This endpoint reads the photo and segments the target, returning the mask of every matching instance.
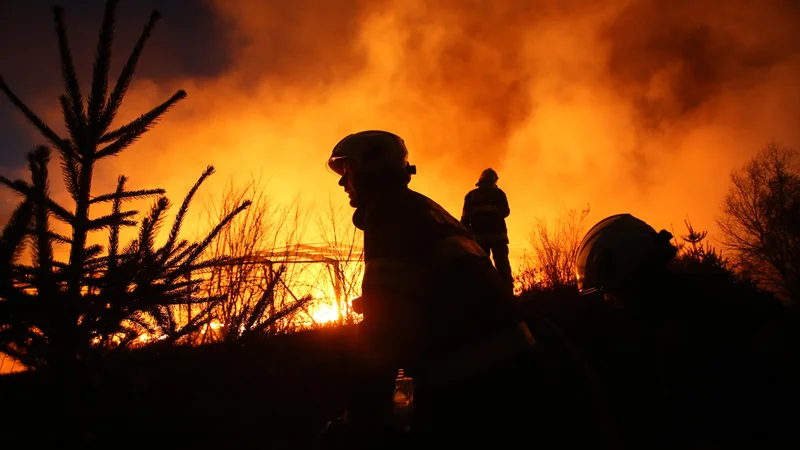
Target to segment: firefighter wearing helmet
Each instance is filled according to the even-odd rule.
[[[671,244],[672,234],[663,229],[659,232],[643,221],[629,214],[618,214],[603,219],[589,230],[580,244],[576,264],[576,272],[578,289],[583,295],[598,291],[603,292],[609,300],[621,302],[626,298],[626,294],[641,287],[643,281],[652,277],[665,276],[667,265],[677,254],[677,248]]]
[[[509,258],[508,237],[505,219],[509,216],[510,211],[506,195],[497,185],[499,177],[495,170],[487,168],[481,174],[476,187],[465,196],[461,221],[472,233],[475,239],[487,254],[491,254],[496,268],[512,293],[514,283]]]
[[[609,348],[595,357],[604,368],[599,375],[606,383],[606,397],[617,401],[612,407],[626,443],[631,448],[651,447],[655,439],[668,448],[702,443],[723,448],[786,442],[786,417],[774,411],[785,411],[797,399],[797,389],[777,382],[784,377],[767,366],[786,365],[786,360],[777,363],[780,348],[788,348],[771,332],[785,324],[780,305],[775,298],[733,278],[723,269],[689,265],[676,258],[679,249],[671,244],[672,234],[664,230],[658,231],[647,223],[629,214],[616,214],[601,220],[588,231],[580,244],[576,262],[576,282],[582,295],[603,294],[615,317],[598,341],[608,342]],[[775,441],[759,441],[766,437]]]
[[[545,408],[534,418],[507,406],[509,401],[533,414],[554,388],[541,382],[548,391],[533,398],[532,387],[545,371],[530,357],[537,344],[497,271],[481,247],[474,241],[466,228],[433,200],[407,187],[415,168],[409,164],[406,146],[400,137],[390,132],[371,130],[348,135],[335,146],[327,164],[338,176],[354,210],[353,223],[364,232],[364,271],[361,297],[353,302],[353,309],[364,317],[358,326],[356,370],[346,417],[330,429],[348,429],[362,440],[345,444],[349,449],[361,445],[385,448],[387,436],[398,437],[391,399],[399,370],[412,379],[415,386],[411,431],[406,438],[426,440],[446,437],[448,441],[486,437],[516,441],[523,433],[527,442],[543,439],[556,427],[553,410]],[[531,423],[548,424],[539,435],[529,433]],[[563,397],[552,404],[570,404]]]

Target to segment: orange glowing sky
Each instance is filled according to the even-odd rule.
[[[535,217],[555,218],[566,209],[591,205],[590,223],[617,212],[632,212],[658,227],[680,230],[687,215],[698,229],[711,229],[732,171],[772,140],[800,149],[800,6],[790,0],[735,1],[609,1],[508,1],[452,0],[433,3],[420,0],[264,2],[212,0],[213,13],[227,25],[226,43],[230,63],[213,77],[184,76],[159,79],[158,35],[181,19],[167,14],[159,25],[140,65],[152,67],[150,76],[136,77],[120,118],[131,118],[164,100],[181,87],[189,95],[133,148],[101,166],[95,186],[97,192],[111,190],[119,173],[128,175],[131,187],[163,187],[177,204],[208,163],[219,170],[205,185],[204,193],[218,193],[228,178],[262,171],[275,198],[286,202],[299,195],[308,205],[323,205],[332,197],[337,205],[346,205],[346,197],[323,165],[333,145],[348,132],[373,128],[392,130],[405,139],[418,172],[410,187],[433,198],[458,218],[464,196],[485,167],[495,168],[512,207],[508,223],[513,255],[520,255]],[[53,124],[60,123],[56,98],[24,98]],[[117,67],[131,46],[115,46]],[[144,26],[146,14],[125,19]],[[85,81],[90,75],[89,65],[79,67]],[[12,88],[21,78],[6,77]],[[84,25],[97,30],[100,21]]]

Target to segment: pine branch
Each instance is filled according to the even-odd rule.
[[[97,244],[93,244],[93,245],[87,247],[85,253],[87,261],[91,259],[95,258],[103,252],[103,248],[101,245]]]
[[[166,247],[161,248],[163,253],[164,251],[164,256],[165,260],[169,258],[170,254],[175,254],[179,253],[183,251],[188,248],[189,244],[188,240],[182,240],[170,250],[170,253],[166,253]],[[169,264],[166,265],[169,266]]]
[[[74,106],[70,103],[70,99],[65,95],[59,95],[59,102],[61,106],[62,115],[69,135],[80,139],[84,124],[80,122],[80,118],[75,115]]]
[[[0,88],[15,107],[17,107],[31,124],[38,129],[41,134],[52,144],[60,150],[64,154],[72,154],[77,156],[77,152],[72,147],[69,141],[60,137],[21,101],[9,88],[2,76],[0,76]]]
[[[113,193],[100,195],[93,198],[90,202],[90,204],[99,203],[110,201],[123,200],[137,200],[156,195],[163,195],[166,191],[163,189],[150,189],[148,190],[127,191],[123,192],[118,191]]]
[[[170,284],[162,284],[165,288],[168,293],[176,294],[176,292],[185,293],[194,293],[202,282],[196,279],[194,280],[190,280],[168,283]],[[159,279],[155,280],[158,281]]]
[[[118,0],[107,0],[102,24],[97,47],[92,79],[92,87],[88,102],[89,116],[89,123],[92,128],[93,139],[96,139],[106,131],[106,129],[101,129],[101,119],[105,105],[108,87],[108,76],[110,68],[111,56],[111,45],[113,41],[114,23],[114,17],[118,4]]]
[[[201,185],[207,178],[213,174],[215,170],[213,166],[209,165],[201,175],[197,181],[186,195],[176,216],[171,230],[166,243],[163,248],[162,264],[165,262],[172,252],[172,248],[179,234],[185,216],[192,200]]]
[[[150,258],[155,252],[153,242],[163,220],[163,214],[169,206],[169,200],[165,197],[160,197],[155,203],[151,209],[149,216],[143,220],[140,228],[139,245],[139,250],[143,257]]]
[[[69,47],[64,20],[64,12],[62,7],[54,5],[53,10],[56,31],[58,38],[59,50],[61,59],[62,71],[66,92],[71,106],[72,113],[78,120],[79,124],[83,127],[86,123],[86,116],[84,111],[83,100],[78,80],[77,74],[75,70],[71,51]],[[73,136],[77,140],[81,140],[85,137],[81,133]]]
[[[197,246],[188,256],[185,263],[192,263],[208,246],[219,233],[222,229],[226,227],[233,218],[250,206],[252,202],[250,200],[246,200],[223,219]]]
[[[126,319],[135,324],[147,333],[152,335],[158,334],[158,329],[152,326],[144,315],[144,314],[137,312]],[[137,332],[142,330],[136,330]]]
[[[96,231],[116,224],[128,226],[135,226],[137,221],[126,220],[126,218],[137,215],[139,211],[127,211],[116,214],[113,213],[89,221],[89,224],[87,228],[88,231]]]
[[[161,15],[158,11],[154,11],[151,16],[123,69],[118,79],[114,89],[110,96],[104,112],[100,129],[108,129],[117,113],[123,98],[131,82],[136,65],[145,45]]]
[[[138,255],[138,239],[132,239],[124,248],[122,254],[124,255],[128,255],[132,257],[134,255]]]
[[[57,243],[66,244],[71,244],[72,240],[66,236],[52,231],[48,231],[48,235],[51,240]],[[30,228],[26,231],[30,234],[37,232],[33,229],[35,228]]]
[[[78,195],[78,171],[79,171],[77,158],[70,154],[62,154],[61,163],[62,173],[62,177],[65,183],[65,185],[73,200],[77,201]]]
[[[49,234],[48,183],[48,175],[47,166],[49,162],[50,151],[47,147],[41,146],[35,149],[28,155],[29,169],[32,175],[33,191],[33,199],[35,207],[34,226],[35,233],[32,235],[34,239],[34,252],[37,262],[39,273],[39,278],[36,289],[44,295],[51,295],[54,290],[52,283],[53,259],[53,251],[52,244]]]
[[[156,124],[159,118],[178,102],[186,98],[187,94],[184,90],[179,90],[169,99],[160,105],[131,122],[100,137],[98,142],[103,143],[119,140],[99,151],[98,158],[114,155],[131,143]]]
[[[0,236],[0,271],[0,283],[11,282],[10,277],[10,265],[18,259],[24,247],[23,245],[29,225],[32,219],[34,210],[34,206],[31,199],[26,199],[13,211]]]
[[[12,181],[0,174],[0,184],[5,184],[5,185],[28,198],[35,195],[33,192],[32,187],[25,182],[21,180]],[[50,209],[58,218],[67,223],[74,224],[75,216],[64,208],[48,197],[45,201]]]
[[[187,246],[167,263],[168,268],[177,264],[182,264],[182,260],[183,261],[199,247],[200,243],[194,242]]]
[[[119,243],[119,238],[120,224],[115,222],[110,228],[108,252],[109,260],[109,270],[114,270],[117,265],[117,258]],[[121,198],[114,198],[112,205],[112,215],[118,215],[121,213]],[[125,184],[127,179],[124,175],[118,176],[118,183],[115,193],[119,194],[123,193]]]

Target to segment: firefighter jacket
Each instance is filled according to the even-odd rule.
[[[478,241],[491,240],[508,242],[505,218],[509,216],[510,211],[506,195],[501,189],[494,186],[481,186],[471,191],[465,196],[461,222],[469,229]]]
[[[402,368],[418,382],[446,382],[461,373],[467,373],[520,350],[527,351],[533,344],[533,338],[515,308],[513,298],[487,256],[461,223],[432,200],[405,187],[382,193],[379,200],[366,202],[355,211],[353,223],[364,232],[364,251],[365,269],[357,312],[364,314],[359,330],[360,359],[368,372],[382,380],[368,393],[369,383],[359,383],[363,398],[373,398],[385,405],[398,369]]]

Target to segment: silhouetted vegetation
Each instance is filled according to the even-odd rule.
[[[722,251],[710,243],[707,239],[708,235],[708,231],[701,231],[695,230],[690,221],[685,219],[686,234],[674,236],[674,244],[678,249],[678,253],[673,266],[682,270],[704,273],[710,273],[725,274],[729,276],[734,276],[734,271],[728,259],[722,255]]]
[[[208,249],[209,258],[215,258],[219,255],[228,255],[230,260],[210,268],[202,283],[202,291],[211,297],[221,299],[214,306],[212,313],[213,321],[199,338],[201,342],[211,342],[216,340],[233,341],[265,332],[277,334],[295,330],[290,319],[292,315],[306,306],[313,299],[309,294],[297,299],[288,287],[292,284],[291,275],[297,275],[280,260],[293,251],[291,246],[302,232],[302,213],[297,202],[280,208],[267,196],[261,179],[253,178],[242,185],[229,184],[225,190],[220,205],[213,205],[209,215],[211,224],[231,214],[247,197],[252,199],[251,206],[232,220]],[[281,245],[286,251],[282,254],[273,254],[272,250]]]
[[[536,219],[528,240],[530,248],[523,256],[523,264],[515,278],[522,292],[552,289],[557,289],[575,284],[575,260],[579,250],[578,246],[585,233],[586,224],[585,220],[590,211],[588,206],[583,210],[569,210],[555,221],[552,229],[545,218]]]
[[[723,237],[723,243],[731,252],[738,270],[767,288],[796,304],[800,299],[800,168],[795,150],[772,144],[762,150],[742,169],[730,175],[733,185],[725,199],[722,214],[718,221]]]
[[[49,194],[50,149],[41,145],[28,154],[31,182],[0,177],[1,182],[24,198],[2,231],[0,250],[0,349],[31,368],[71,366],[76,360],[135,344],[142,335],[172,343],[199,329],[209,318],[209,312],[218,298],[198,295],[198,284],[189,277],[191,272],[220,262],[224,257],[203,261],[200,256],[229,221],[250,204],[245,200],[230,211],[204,238],[195,243],[179,239],[182,222],[193,197],[202,182],[214,172],[209,166],[183,201],[163,246],[157,247],[154,243],[170,204],[162,189],[127,190],[127,178],[120,175],[115,192],[97,195],[92,193],[93,175],[101,160],[120,154],[145,133],[165,112],[187,95],[179,90],[168,100],[125,125],[111,128],[133,76],[134,70],[146,42],[160,16],[154,11],[112,90],[108,83],[116,1],[110,0],[106,4],[88,100],[84,101],[70,52],[62,8],[53,7],[65,91],[60,100],[68,137],[60,137],[20,100],[0,77],[0,89],[59,153],[63,178],[74,208],[56,203]],[[125,202],[157,196],[151,208],[139,223],[138,235],[126,245],[120,245],[120,229],[137,225],[136,210],[122,208]],[[87,244],[91,233],[108,232],[108,246]],[[54,232],[51,219],[65,223],[71,230],[71,237]],[[63,244],[69,247],[67,262],[56,259],[56,247]],[[110,203],[111,211],[106,215],[92,215],[91,210]],[[177,315],[194,308],[195,312],[182,320]],[[30,262],[22,260],[29,249]]]

